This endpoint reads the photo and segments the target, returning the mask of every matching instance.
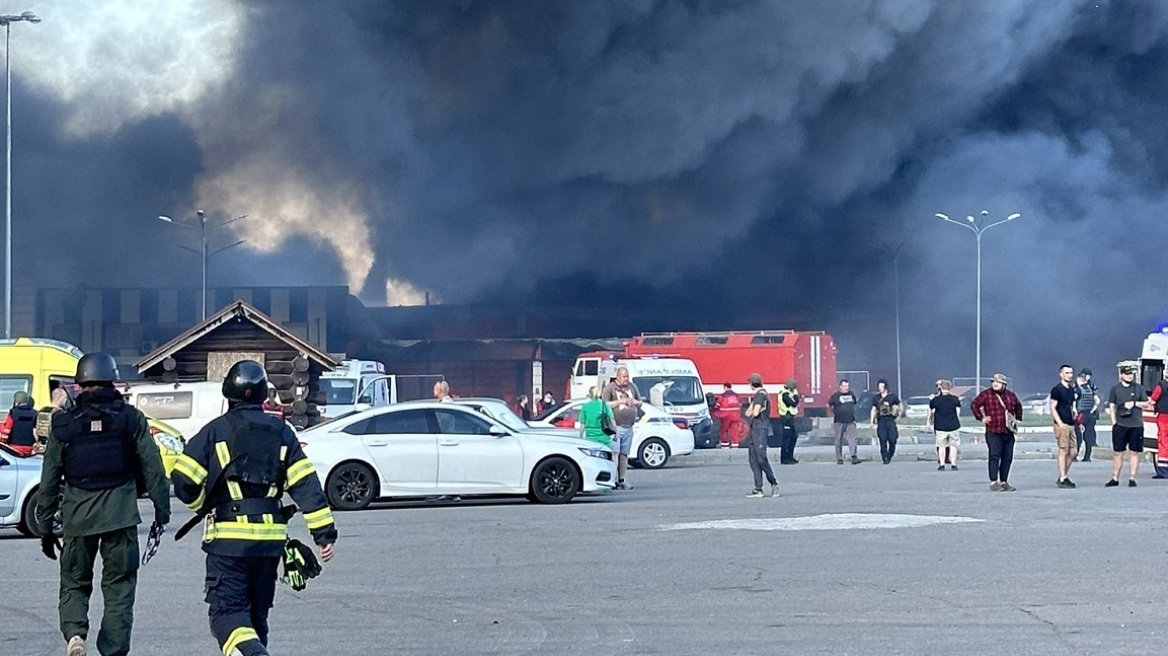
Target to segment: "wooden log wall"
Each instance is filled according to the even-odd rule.
[[[175,352],[158,364],[144,372],[144,377],[150,380],[166,382],[207,380],[209,354],[229,352],[262,353],[271,384],[276,390],[288,421],[299,428],[310,426],[321,421],[318,406],[324,399],[319,384],[320,375],[326,370],[289,344],[276,338],[249,321],[235,321],[224,325],[189,345]]]

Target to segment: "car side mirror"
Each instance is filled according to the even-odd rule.
[[[503,428],[499,426],[492,426],[489,431],[489,435],[496,437],[501,437],[509,435],[509,432]]]
[[[365,396],[361,396],[358,400],[358,404],[372,404],[372,398],[366,394]]]

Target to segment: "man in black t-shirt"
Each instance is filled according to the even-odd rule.
[[[888,382],[884,378],[877,381],[877,393],[873,398],[870,413],[870,422],[875,430],[879,443],[883,464],[890,464],[891,460],[895,454],[898,432],[896,421],[901,413],[901,403],[899,397],[893,392],[888,389]]]
[[[833,419],[834,443],[838,466],[844,464],[842,448],[844,438],[848,440],[852,464],[858,464],[862,461],[857,457],[857,448],[856,444],[857,430],[855,416],[857,401],[856,396],[850,390],[850,385],[847,379],[840,380],[838,391],[830,397],[828,403]]]
[[[754,487],[747,498],[761,498],[765,496],[778,496],[778,483],[767,456],[768,432],[770,420],[770,402],[769,397],[763,388],[761,375],[756,373],[749,377],[752,395],[750,403],[744,413],[744,418],[749,424],[749,462],[754,478]],[[763,479],[764,473],[770,485],[770,490],[768,494],[763,493]]]
[[[1079,388],[1073,384],[1074,370],[1069,364],[1064,364],[1059,369],[1060,382],[1051,389],[1049,403],[1058,450],[1058,488],[1073,489],[1077,486],[1069,479],[1069,470],[1077,455],[1077,440],[1075,428],[1075,417],[1080,396]]]
[[[934,430],[938,461],[938,470],[944,470],[945,461],[951,462],[951,470],[957,470],[958,451],[960,444],[960,422],[958,417],[961,405],[961,399],[951,393],[952,385],[951,381],[941,380],[938,385],[939,393],[930,400],[927,425]]]

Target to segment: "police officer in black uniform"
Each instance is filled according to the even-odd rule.
[[[37,413],[34,409],[32,398],[22,390],[15,393],[13,399],[13,406],[9,409],[8,414],[11,424],[10,432],[4,441],[17,452],[23,455],[31,455],[36,441],[35,432]]]
[[[293,557],[285,526],[295,507],[283,507],[281,501],[286,491],[303,513],[322,560],[329,561],[338,535],[315,469],[306,458],[293,431],[283,421],[264,413],[262,405],[268,394],[268,379],[262,364],[245,359],[232,366],[224,379],[222,390],[229,403],[229,412],[207,424],[187,445],[172,472],[176,496],[196,512],[196,521],[204,521],[203,550],[207,553],[205,588],[212,632],[225,656],[267,655],[268,613],[273,604],[280,560]]]
[[[139,558],[137,526],[141,521],[137,500],[140,492],[147,492],[154,505],[154,529],[160,531],[170,520],[170,495],[159,450],[150,434],[145,416],[127,403],[111,383],[119,378],[115,360],[106,353],[85,354],[78,362],[75,379],[82,389],[73,409],[53,414],[37,500],[36,522],[45,555],[54,560],[60,551],[60,628],[67,643],[67,656],[85,656],[89,630],[88,607],[93,585],[94,563],[99,552],[102,558],[102,592],[106,607],[95,646],[102,656],[123,656],[129,653]],[[53,534],[54,518],[59,507],[62,514],[63,545]]]

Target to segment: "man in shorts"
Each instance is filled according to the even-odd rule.
[[[1129,487],[1137,487],[1136,479],[1140,455],[1143,450],[1143,430],[1142,409],[1151,409],[1146,391],[1142,385],[1134,383],[1134,367],[1126,366],[1120,369],[1120,382],[1111,388],[1108,398],[1108,413],[1112,423],[1113,475],[1104,487],[1114,487],[1119,485],[1118,481],[1122,467],[1123,454],[1125,450],[1129,453]]]
[[[951,381],[943,380],[938,382],[939,393],[930,400],[927,425],[934,430],[937,450],[938,466],[939,471],[944,471],[946,461],[951,463],[951,470],[957,470],[958,451],[960,444],[960,422],[958,417],[961,404],[960,398],[951,393],[952,385]]]
[[[617,369],[615,380],[607,384],[602,393],[602,400],[609,404],[613,411],[615,433],[613,437],[612,449],[618,456],[618,479],[614,489],[621,490],[632,489],[625,480],[634,427],[637,417],[637,413],[642,401],[636,386],[631,383],[628,369],[622,366]]]
[[[1077,437],[1075,429],[1075,417],[1080,396],[1079,388],[1073,384],[1074,370],[1070,364],[1063,364],[1059,371],[1060,381],[1051,390],[1049,403],[1058,451],[1057,461],[1058,467],[1057,487],[1067,489],[1073,489],[1077,486],[1069,479],[1069,470],[1077,455]]]

